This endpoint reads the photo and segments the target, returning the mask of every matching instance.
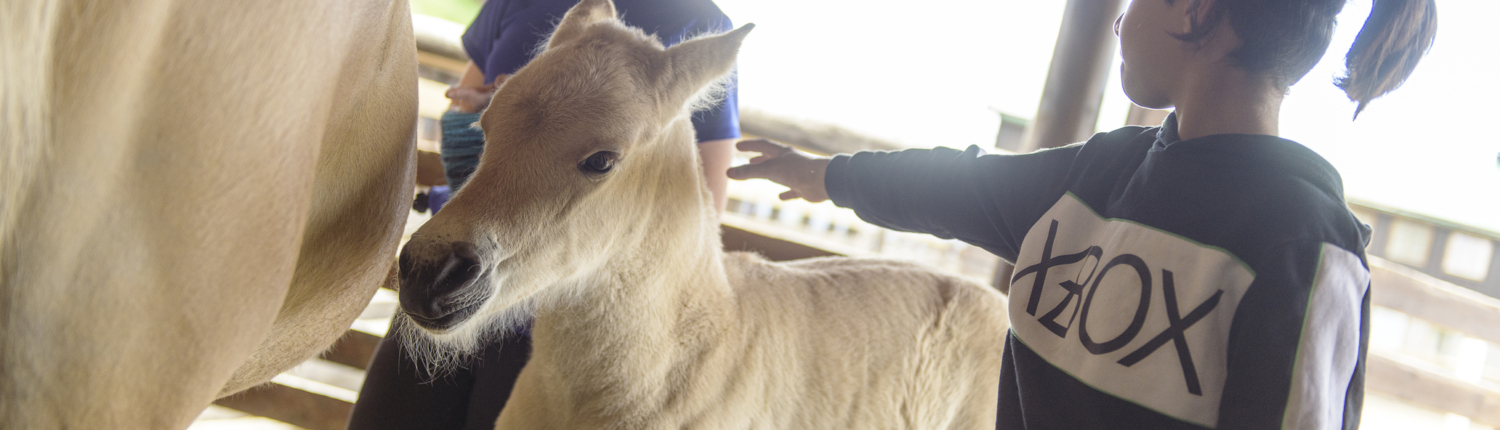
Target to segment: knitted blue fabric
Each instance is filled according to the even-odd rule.
[[[483,131],[474,124],[479,121],[481,112],[465,113],[450,110],[444,113],[441,119],[441,158],[446,178],[452,191],[456,193],[464,184],[477,167],[480,155],[484,148]]]

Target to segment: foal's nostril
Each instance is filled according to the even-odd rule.
[[[452,245],[453,252],[456,257],[476,262],[479,260],[477,246],[470,242],[461,241],[459,242],[454,242]]]
[[[417,317],[430,320],[442,318],[471,303],[455,299],[471,287],[484,271],[476,245],[468,242],[454,242],[447,253],[438,252],[438,261],[421,262],[404,249],[399,262],[403,284],[400,292],[401,306],[407,313]]]
[[[436,278],[434,288],[433,298],[446,297],[461,290],[478,278],[482,271],[476,245],[468,242],[454,242],[452,246],[452,252]]]

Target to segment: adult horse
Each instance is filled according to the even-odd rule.
[[[213,399],[253,386],[325,349],[345,330],[377,287],[389,280],[411,190],[416,68],[409,11],[404,0],[385,1],[0,0],[0,157],[0,429],[182,429]]]
[[[1004,298],[987,287],[901,262],[833,258],[778,264],[745,253],[723,253],[715,213],[699,171],[688,113],[699,93],[729,72],[747,27],[665,48],[653,38],[618,21],[609,0],[583,0],[563,17],[544,52],[502,85],[481,120],[488,147],[468,186],[416,233],[401,254],[401,302],[409,350],[439,362],[470,349],[492,324],[535,309],[534,349],[496,426],[503,429],[678,428],[832,429],[836,428],[993,429],[1003,339],[1007,324]]]

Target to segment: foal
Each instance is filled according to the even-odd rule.
[[[655,39],[620,23],[609,0],[584,0],[564,17],[543,53],[501,87],[481,120],[488,147],[469,185],[413,236],[401,256],[403,317],[417,354],[438,362],[473,349],[486,329],[535,312],[534,352],[497,424],[498,428],[798,428],[993,428],[1003,338],[1007,325],[1004,297],[991,289],[907,263],[829,257],[779,265],[749,254],[722,252],[716,218],[700,176],[689,119],[690,107],[731,70],[738,47],[752,26],[663,48]]]

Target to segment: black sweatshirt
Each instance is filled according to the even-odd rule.
[[[978,148],[866,152],[835,157],[827,168],[826,185],[830,199],[878,226],[964,240],[1016,264],[1008,303],[1011,321],[1000,384],[998,429],[1357,428],[1362,400],[1364,364],[1368,337],[1369,273],[1363,252],[1368,230],[1346,209],[1340,176],[1324,159],[1293,141],[1265,135],[1219,135],[1177,140],[1175,114],[1160,128],[1127,127],[1094,136],[1086,143],[1020,155],[986,155]]]

